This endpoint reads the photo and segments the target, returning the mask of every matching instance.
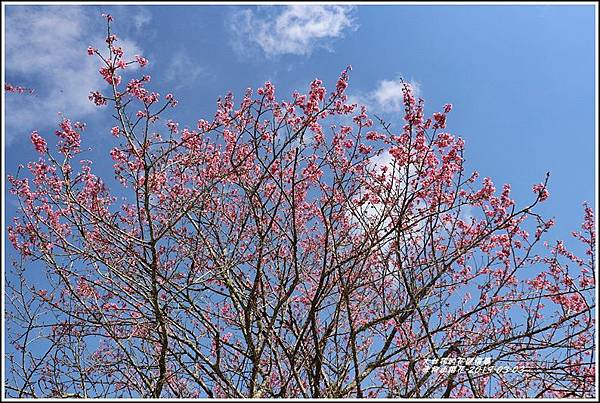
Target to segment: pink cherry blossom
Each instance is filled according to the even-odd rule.
[[[37,131],[33,131],[31,134],[31,141],[36,151],[41,154],[45,153],[47,150],[47,144],[46,140],[42,137],[41,137]]]

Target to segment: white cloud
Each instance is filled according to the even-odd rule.
[[[149,24],[152,18],[152,16],[150,12],[145,8],[140,8],[139,10],[132,18],[134,25],[137,30],[141,30],[145,25]]]
[[[399,211],[402,207],[396,203],[392,203],[382,200],[378,202],[368,202],[360,206],[354,206],[351,211],[350,220],[357,225],[356,234],[368,232],[379,236],[379,249],[384,255],[388,251],[395,238],[395,233],[390,231],[390,225],[398,219]],[[391,197],[391,200],[400,201],[404,199],[405,192],[410,193],[413,189],[411,182],[417,173],[417,168],[413,165],[398,165],[387,150],[372,158],[368,166],[369,171],[376,173],[381,173],[383,168],[387,169],[388,182],[393,180],[389,195],[387,193],[378,196]],[[405,226],[403,232],[413,243],[424,229],[425,221],[419,221],[418,217],[405,215],[402,220]],[[362,188],[357,196],[362,198],[365,194]],[[417,206],[421,205],[417,201]]]
[[[403,101],[403,90],[407,85],[412,91],[413,94],[417,99],[420,95],[420,88],[419,84],[413,81],[409,82],[403,82],[399,80],[381,80],[377,88],[372,94],[373,98],[376,102],[379,108],[386,112],[396,112],[400,111],[404,108]]]
[[[182,51],[176,53],[170,60],[170,62],[166,69],[165,77],[167,81],[177,83],[175,88],[180,88],[186,84],[183,84],[192,82],[200,76],[204,72],[201,66],[187,54]]]
[[[310,55],[315,48],[322,47],[328,48],[332,39],[343,37],[345,30],[355,30],[357,26],[352,15],[354,7],[335,5],[292,5],[286,6],[270,7],[261,13],[247,9],[239,11],[233,16],[232,28],[235,35],[233,46],[239,53],[246,54],[249,44],[258,45],[267,56],[272,56],[285,54]]]
[[[380,173],[385,168],[389,179],[393,178],[393,184],[390,190],[395,197],[402,197],[407,188],[407,178],[408,180],[408,189],[411,189],[410,181],[415,177],[417,170],[413,163],[408,166],[397,164],[395,160],[388,150],[382,151],[382,153],[371,158],[367,168],[372,172]],[[358,214],[360,216],[368,222],[378,219],[385,209],[390,207],[381,202],[379,203],[372,203],[364,205],[359,209]],[[390,221],[387,217],[383,224],[382,229]]]
[[[6,15],[6,78],[15,77],[26,80],[28,86],[35,87],[36,95],[32,97],[16,96],[6,96],[6,137],[8,146],[16,136],[25,136],[32,130],[53,126],[58,120],[57,113],[61,112],[78,121],[96,110],[96,106],[88,100],[89,91],[105,88],[105,84],[98,73],[100,63],[96,57],[89,57],[86,52],[87,46],[92,45],[101,49],[105,46],[102,27],[104,23],[99,15],[92,14],[83,7],[73,6],[29,7],[12,5]],[[118,44],[123,47],[126,55],[142,54],[135,42],[120,38]]]
[[[372,112],[399,112],[404,109],[403,98],[403,90],[404,86],[408,86],[411,90],[416,99],[421,97],[421,88],[419,83],[415,81],[403,81],[399,78],[394,80],[383,80],[379,81],[377,87],[373,90],[365,94],[354,94],[350,96],[350,101],[360,105],[364,105]]]

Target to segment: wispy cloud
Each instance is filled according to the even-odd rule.
[[[393,112],[399,112],[403,110],[403,90],[404,86],[408,86],[412,91],[414,96],[417,98],[421,96],[421,88],[419,83],[415,81],[403,81],[400,79],[389,80],[385,79],[378,82],[377,87],[371,91],[362,94],[360,93],[351,95],[351,101],[366,106],[372,112],[388,113]]]
[[[6,78],[15,77],[36,88],[36,97],[7,96],[6,137],[8,146],[18,136],[25,134],[34,129],[42,129],[58,121],[57,113],[61,112],[75,119],[80,119],[93,112],[97,108],[88,100],[89,90],[104,88],[104,84],[98,73],[99,63],[97,58],[87,56],[86,49],[89,44],[102,49],[105,45],[102,35],[102,22],[99,16],[93,15],[85,7],[73,6],[32,7],[12,6],[6,16]],[[130,56],[142,52],[133,41],[120,38],[118,43]]]
[[[240,10],[234,13],[232,27],[234,37],[232,43],[235,50],[243,54],[247,52],[250,46],[258,46],[268,56],[273,56],[286,54],[303,55],[308,55],[318,48],[330,48],[331,42],[337,38],[343,37],[345,31],[358,29],[353,13],[354,8],[350,6],[332,5],[292,5],[261,8],[257,12],[250,9]]]
[[[180,88],[186,84],[183,83],[190,83],[197,79],[204,71],[202,67],[187,54],[182,51],[178,52],[171,58],[169,63],[166,67],[165,78],[170,82],[175,84],[175,88]]]
[[[139,8],[137,12],[134,14],[132,18],[134,25],[137,30],[140,30],[150,23],[152,19],[152,16],[150,12],[145,8]]]

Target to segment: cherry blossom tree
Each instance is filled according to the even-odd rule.
[[[106,49],[87,48],[89,55],[98,58],[107,87],[92,91],[89,99],[99,107],[112,108],[115,121],[110,133],[94,133],[115,145],[109,153],[115,172],[97,172],[85,157],[86,125],[63,117],[52,141],[34,131],[30,141],[40,157],[9,178],[11,192],[21,207],[8,228],[8,237],[17,252],[6,285],[7,344],[14,348],[6,358],[6,392],[11,397],[455,397],[590,397],[594,395],[595,232],[593,210],[585,205],[582,229],[572,235],[583,244],[583,258],[569,251],[563,242],[549,242],[547,233],[555,221],[541,217],[536,208],[549,197],[547,177],[533,187],[532,198],[519,206],[512,198],[508,183],[498,190],[490,178],[480,178],[464,169],[464,141],[445,130],[451,104],[427,118],[423,100],[415,98],[409,85],[404,85],[404,112],[396,126],[368,114],[366,108],[348,102],[349,67],[330,91],[315,79],[305,93],[296,92],[280,102],[270,81],[236,101],[231,93],[218,100],[215,116],[189,126],[169,119],[170,110],[178,104],[172,93],[163,98],[149,88],[150,76],[138,74],[148,61],[140,55],[127,59],[111,29],[112,17],[107,16]],[[457,371],[442,371],[435,363],[465,363]],[[31,278],[43,278],[43,288]],[[474,371],[474,361],[486,358]]]

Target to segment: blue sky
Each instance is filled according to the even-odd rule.
[[[94,147],[90,157],[103,152],[107,164],[95,166],[112,176],[106,151],[112,147],[109,129],[114,125],[108,109],[98,109],[86,99],[89,91],[103,88],[95,60],[86,56],[87,45],[102,43],[103,28],[102,11],[115,15],[115,30],[129,55],[139,53],[151,59],[147,72],[153,77],[152,84],[162,94],[172,91],[180,102],[173,115],[183,126],[194,126],[197,119],[213,117],[216,98],[231,89],[239,97],[248,86],[254,88],[271,79],[281,97],[288,98],[294,88],[303,91],[316,76],[332,86],[343,67],[352,65],[349,94],[398,127],[402,124],[397,101],[400,96],[398,77],[411,81],[425,100],[429,114],[448,102],[455,106],[449,118],[448,131],[465,138],[467,167],[493,179],[499,189],[504,182],[512,183],[514,197],[521,205],[533,201],[532,184],[542,181],[546,170],[551,172],[550,187],[551,197],[541,208],[541,213],[558,218],[553,237],[564,238],[581,223],[581,201],[595,202],[594,159],[595,142],[594,7],[590,5],[566,6],[547,5],[515,6],[418,6],[396,5],[372,6],[155,6],[58,6],[44,7],[6,6],[5,82],[35,88],[36,96],[7,94],[5,128],[6,174],[14,174],[17,165],[36,158],[28,140],[33,129],[50,138],[58,119],[57,112],[88,124],[83,145]],[[14,216],[14,203],[8,195],[6,217]]]

